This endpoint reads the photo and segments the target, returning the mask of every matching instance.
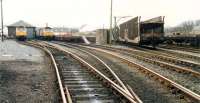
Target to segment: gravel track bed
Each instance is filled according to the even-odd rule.
[[[185,101],[184,100],[180,100],[177,96],[177,98],[173,95],[165,88],[160,84],[153,80],[152,80],[144,74],[143,74],[139,71],[138,70],[128,66],[128,65],[123,63],[122,61],[118,60],[117,59],[99,52],[93,51],[93,53],[97,55],[107,63],[109,63],[108,64],[122,80],[125,83],[130,85],[136,93],[142,99],[144,103],[185,103]],[[116,65],[113,65],[114,64]]]
[[[88,62],[89,63],[97,69],[106,76],[110,78],[113,78],[112,74],[109,74],[111,73],[104,71],[108,69],[99,61],[95,58],[86,53],[79,50],[78,49],[65,46],[61,46],[68,49],[67,50],[77,55]]]
[[[163,50],[159,50],[155,52],[159,53],[163,55],[175,57],[179,57],[178,58],[187,60],[199,63],[200,62],[200,58],[195,56],[192,56],[192,55],[188,57],[187,55],[182,53],[174,52]]]
[[[157,54],[154,54],[144,51],[139,52],[141,51],[130,51],[126,52],[128,51],[115,50],[121,52],[123,54],[131,55],[129,54],[132,53],[131,56],[132,54],[140,56],[154,60],[158,61],[167,62],[165,63],[176,65],[181,67],[193,69],[195,71],[196,71],[200,72],[200,66],[196,65],[198,66],[192,66],[179,63],[168,62],[168,61],[161,59],[157,59],[159,58],[153,57]]]
[[[200,78],[192,76],[193,75],[188,74],[178,73],[174,71],[173,71],[170,69],[161,68],[160,66],[157,66],[153,64],[149,63],[147,63],[143,61],[136,59],[133,57],[129,55],[124,55],[118,52],[118,55],[121,55],[129,59],[134,61],[134,62],[145,66],[146,67],[147,67],[152,70],[176,82],[189,89],[198,94],[200,94]]]
[[[129,48],[130,50],[130,48],[134,50],[135,48],[135,50],[139,50],[152,53],[160,55],[168,56],[169,57],[173,57],[186,60],[195,62],[200,63],[200,58],[193,58],[187,57],[183,54],[179,53],[170,52],[162,50],[153,50],[137,47],[133,47],[121,46],[117,45],[113,45],[110,47],[121,48]]]
[[[138,56],[146,58],[153,60],[164,62],[170,64],[175,65],[186,68],[191,69],[195,71],[200,72],[200,66],[196,65],[196,66],[185,65],[187,64],[175,63],[171,62],[161,59],[160,59],[156,57],[154,57],[155,55],[158,56],[158,55],[150,53],[151,52],[136,50],[130,51],[124,50],[120,50],[121,48],[118,49],[118,51],[117,48],[114,47],[114,49],[116,49],[116,50],[110,49],[105,47],[99,47],[107,50],[110,50],[116,52],[120,52],[121,54],[128,55]]]
[[[169,45],[164,45],[162,46],[158,46],[160,47],[168,49],[179,50],[189,52],[196,53],[200,53],[200,49],[194,48],[195,47],[183,46]]]
[[[57,61],[58,65],[61,75],[63,82],[65,86],[69,86],[69,87],[68,88],[70,93],[72,97],[73,103],[82,103],[81,99],[75,96],[80,95],[90,96],[96,92],[96,98],[94,98],[86,97],[89,99],[85,101],[87,102],[85,103],[93,103],[95,99],[98,100],[95,102],[99,102],[98,101],[99,98],[101,103],[101,98],[100,100],[101,94],[109,95],[106,97],[104,97],[103,101],[105,101],[109,100],[108,103],[121,103],[120,99],[114,94],[113,95],[112,89],[108,88],[99,80],[97,84],[101,85],[100,86],[99,88],[101,88],[104,90],[98,91],[98,87],[97,86],[97,90],[87,90],[88,88],[91,89],[96,89],[95,87],[93,88],[89,86],[91,85],[89,82],[89,85],[84,83],[79,85],[75,84],[72,84],[75,86],[75,85],[77,86],[76,89],[81,89],[79,90],[75,90],[74,91],[75,87],[71,87],[73,85],[68,83],[73,81],[70,81],[66,80],[70,78],[67,78],[74,74],[73,72],[71,75],[67,74],[66,73],[65,75],[66,71],[74,70],[74,71],[78,70],[78,71],[82,70],[88,75],[84,75],[83,80],[86,79],[97,81],[98,80],[96,76],[91,74],[92,75],[87,74],[89,71],[86,67],[82,66],[79,62],[70,56],[68,55],[66,55],[59,51],[52,49],[50,50],[54,52],[52,52],[55,57],[56,61]],[[79,86],[82,86],[85,85],[87,86],[85,88]],[[76,99],[73,98],[78,98],[78,100]],[[77,75],[76,72],[75,75]],[[83,75],[81,76],[79,77],[82,77]],[[77,78],[79,78],[78,76]],[[68,85],[72,85],[70,86]],[[91,98],[91,102],[90,100]]]

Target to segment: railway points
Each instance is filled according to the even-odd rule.
[[[189,96],[191,92],[191,95],[193,95],[192,97],[194,96],[194,98],[196,98],[198,100],[199,97],[198,95],[199,95],[193,92],[192,94],[192,91],[186,88],[185,88],[182,86],[170,80],[170,79],[168,79],[162,76],[162,75],[159,75],[161,78],[165,78],[164,82],[166,80],[166,81],[171,82],[170,84],[171,84],[176,87],[177,89],[180,89],[183,93],[186,93],[185,95],[188,95],[187,93],[189,93]],[[115,54],[115,53],[109,53],[110,55],[113,55],[117,57],[120,58],[119,56],[119,54]],[[149,71],[149,72],[154,72],[156,75],[157,73],[155,73],[154,71],[149,70],[145,71],[145,74],[147,72],[148,75],[148,72],[147,71]],[[128,60],[125,59],[126,62],[130,63],[129,66],[131,63],[134,63],[134,62],[131,62]],[[91,47],[88,47],[88,48],[91,48]],[[121,57],[121,59],[124,59]],[[163,82],[163,80],[161,80]],[[105,51],[104,52],[105,52]],[[138,64],[137,64],[138,65]],[[158,76],[158,75],[157,76]],[[168,83],[167,83],[168,84]],[[175,83],[175,84],[174,84]],[[182,89],[182,90],[181,89]],[[189,97],[190,97],[190,96]]]

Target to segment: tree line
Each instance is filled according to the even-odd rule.
[[[165,30],[166,33],[176,33],[187,34],[191,34],[191,33],[195,26],[200,26],[200,20],[193,21],[189,20],[190,21],[185,21],[178,25],[179,26],[173,27],[167,27]]]

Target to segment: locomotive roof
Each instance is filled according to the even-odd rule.
[[[30,24],[22,20],[19,21],[14,23],[8,26],[9,27],[36,27],[34,26],[33,26]]]

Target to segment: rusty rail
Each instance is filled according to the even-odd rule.
[[[58,66],[57,68],[57,63],[56,63],[54,58],[51,52],[47,49],[41,45],[36,44],[38,43],[31,42],[27,42],[28,44],[25,43],[25,45],[30,45],[41,49],[47,53],[51,58],[51,60],[53,63],[53,65],[56,71],[56,74],[59,86],[61,96],[62,100],[63,103],[70,103],[70,101],[67,101],[66,96],[64,91],[65,89],[63,87],[60,74],[59,73]],[[67,95],[67,98],[70,99],[70,95]]]

